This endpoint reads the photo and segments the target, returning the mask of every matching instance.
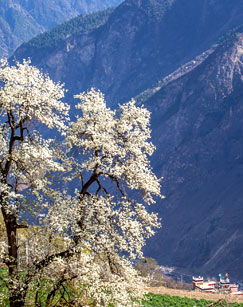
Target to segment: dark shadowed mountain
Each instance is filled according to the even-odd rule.
[[[239,25],[242,21],[243,0],[172,0],[127,0],[117,7],[105,24],[97,29],[69,37],[50,49],[35,47],[32,43],[22,45],[15,53],[15,57],[19,59],[31,57],[34,64],[49,72],[52,78],[63,81],[73,94],[94,86],[104,92],[109,101],[115,103],[129,99],[154,84],[159,80],[172,72],[180,66],[208,48],[229,30]]]
[[[157,145],[157,150],[153,158],[153,164],[159,175],[164,177],[163,186],[166,199],[160,207],[159,211],[163,219],[163,227],[147,247],[147,253],[166,265],[184,268],[190,272],[205,272],[212,275],[221,272],[228,272],[233,276],[242,280],[243,266],[243,139],[243,27],[240,32],[219,45],[213,53],[196,68],[163,87],[144,104],[152,111],[152,126],[153,138]]]
[[[22,42],[27,41],[36,35],[80,14],[85,14],[104,9],[108,7],[118,5],[122,0],[0,0],[0,57],[11,55],[14,51]]]
[[[189,272],[213,274],[227,272],[236,278],[243,279],[243,255],[242,251],[243,237],[243,130],[243,86],[242,81],[243,44],[242,23],[243,0],[127,0],[114,10],[104,23],[89,29],[85,28],[79,33],[70,34],[68,38],[63,37],[44,47],[35,40],[21,46],[15,53],[15,57],[20,60],[30,56],[33,63],[50,74],[53,79],[65,82],[71,96],[92,86],[101,89],[105,94],[111,107],[143,92],[139,99],[152,111],[152,122],[153,140],[157,147],[153,160],[154,169],[159,176],[164,176],[163,193],[167,198],[158,206],[158,210],[163,219],[163,229],[150,241],[145,254],[156,258],[161,264],[183,268]]]

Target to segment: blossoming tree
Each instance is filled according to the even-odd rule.
[[[115,112],[107,108],[103,95],[94,89],[74,97],[80,100],[76,107],[79,112],[75,121],[65,125],[68,119],[68,106],[61,101],[64,94],[63,85],[57,84],[26,62],[10,68],[7,63],[3,62],[0,69],[0,79],[2,83],[0,91],[0,110],[1,114],[0,139],[2,146],[0,150],[0,204],[7,232],[7,250],[2,248],[4,260],[9,269],[8,293],[11,306],[39,305],[41,299],[40,294],[45,279],[45,306],[52,306],[58,302],[66,306],[107,306],[111,303],[115,306],[128,306],[137,304],[132,298],[142,298],[144,286],[142,279],[132,265],[133,258],[141,257],[145,240],[154,234],[154,229],[160,225],[156,214],[148,213],[146,206],[155,202],[153,197],[161,197],[159,181],[152,172],[148,158],[153,152],[155,148],[149,140],[150,136],[149,122],[151,114],[143,107],[138,107],[131,101],[121,106]],[[17,228],[28,226],[19,223],[27,211],[36,217],[36,224],[29,227],[25,239],[28,237],[28,263],[24,268],[17,263],[20,243],[17,239]],[[65,136],[61,146],[54,146],[53,140],[44,138],[38,133],[36,123],[49,128],[55,128]],[[136,191],[141,193],[135,197]]]
[[[0,114],[1,118],[0,131],[0,204],[6,228],[8,242],[8,249],[5,261],[8,267],[10,278],[9,285],[10,306],[17,306],[17,302],[21,300],[19,296],[21,292],[25,292],[26,288],[20,291],[19,275],[17,271],[18,246],[17,241],[17,229],[25,226],[19,224],[19,218],[24,208],[27,204],[27,192],[24,193],[27,187],[32,192],[32,196],[39,198],[40,192],[45,190],[49,184],[46,174],[51,171],[64,170],[60,163],[56,162],[55,154],[51,147],[51,140],[44,140],[31,125],[39,123],[49,128],[55,128],[62,132],[65,128],[64,121],[68,114],[68,106],[59,100],[64,97],[64,88],[59,84],[53,83],[48,76],[42,75],[37,68],[30,66],[27,60],[23,64],[17,63],[16,67],[9,67],[6,61],[2,61],[0,69],[0,79],[1,83],[0,94]],[[30,209],[34,209],[33,205]]]

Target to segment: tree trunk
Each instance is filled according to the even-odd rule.
[[[18,267],[18,256],[17,227],[17,223],[11,223],[11,227],[9,224],[7,231],[9,248],[9,253],[10,259],[8,267],[9,271],[10,282],[9,283],[9,297],[10,307],[21,307],[25,306],[25,302],[26,290],[21,289],[21,285]]]
[[[18,247],[17,244],[17,223],[16,216],[10,213],[11,214],[4,212],[6,211],[2,209],[5,222],[7,235],[8,243],[8,258],[9,258],[6,264],[7,264],[9,271],[9,275],[11,276],[16,274],[17,270]]]
[[[25,298],[19,293],[13,293],[11,296],[11,292],[9,296],[10,307],[24,307],[25,305]]]
[[[10,307],[20,307],[25,305],[25,301],[26,291],[20,289],[19,279],[18,264],[18,253],[17,230],[18,226],[17,221],[17,217],[13,213],[9,213],[5,210],[3,205],[2,211],[5,223],[7,235],[8,243],[8,258],[6,262],[7,268],[8,266],[9,276],[10,280],[8,285],[9,293],[9,297]]]

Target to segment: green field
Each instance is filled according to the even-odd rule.
[[[184,298],[175,296],[156,294],[149,293],[150,294],[146,295],[148,301],[144,301],[143,304],[144,307],[206,307],[213,303],[215,303],[213,306],[216,307],[243,307],[243,303],[228,303],[224,302],[224,301],[217,304],[216,303],[216,302],[204,300],[204,299],[200,300],[189,298]]]

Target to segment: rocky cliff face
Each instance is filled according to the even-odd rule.
[[[93,86],[100,89],[106,94],[107,99],[115,104],[119,101],[124,101],[138,94],[155,83],[160,79],[172,72],[183,64],[211,46],[216,41],[229,30],[239,25],[242,21],[243,4],[241,0],[213,0],[165,0],[161,1],[155,0],[127,0],[120,5],[110,17],[106,24],[94,31],[81,34],[67,39],[54,48],[45,53],[45,50],[26,45],[19,48],[14,56],[19,59],[30,56],[34,64],[49,72],[52,78],[63,81],[73,94]]]
[[[14,51],[22,42],[27,41],[36,35],[59,24],[64,22],[69,19],[80,14],[85,14],[107,8],[108,7],[118,5],[122,0],[51,0],[5,0],[0,0],[0,58],[4,56],[6,57],[12,54]]]
[[[163,227],[149,245],[147,250],[148,254],[157,258],[160,263],[185,268],[191,272],[205,272],[212,275],[221,272],[229,272],[232,276],[242,280],[243,257],[242,253],[243,235],[243,211],[242,207],[243,195],[243,82],[242,74],[243,68],[243,31],[232,37],[218,47],[206,60],[190,72],[170,83],[145,102],[152,112],[152,128],[154,141],[157,145],[157,150],[154,158],[154,167],[160,175],[164,177],[163,191],[167,197],[159,209],[160,214],[163,218]]]

